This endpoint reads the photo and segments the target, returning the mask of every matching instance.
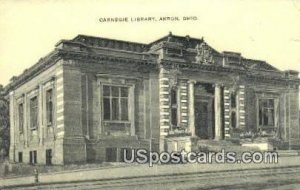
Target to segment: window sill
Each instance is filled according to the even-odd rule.
[[[190,132],[176,133],[172,133],[170,130],[170,133],[166,136],[170,138],[171,136],[171,138],[174,137],[174,138],[179,137],[191,137],[192,136]]]
[[[268,129],[275,129],[275,126],[259,126],[259,128],[263,130]]]
[[[125,121],[127,120],[122,121],[118,120],[105,120],[102,122],[107,123],[118,123],[123,124],[121,123],[129,124],[132,122],[130,121]]]
[[[132,140],[138,140],[138,136],[136,135],[132,135],[126,134],[117,136],[108,134],[100,134],[99,136],[98,134],[98,139],[105,140],[112,140],[117,139]]]

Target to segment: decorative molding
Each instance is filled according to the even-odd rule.
[[[97,76],[95,77],[100,78],[113,78],[122,79],[137,80],[141,80],[144,78],[140,77],[135,77],[123,75],[119,75],[107,74],[103,73],[99,73],[95,75]]]
[[[36,88],[26,93],[27,97],[32,98],[30,97],[37,96],[39,93],[39,86],[36,87]]]
[[[215,63],[213,58],[212,49],[205,43],[207,42],[202,42],[201,44],[197,44],[196,48],[197,52],[196,59],[196,63],[201,64],[213,64]]]

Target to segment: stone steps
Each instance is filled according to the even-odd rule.
[[[276,151],[280,157],[291,156],[300,156],[300,151],[298,150],[278,150]]]
[[[259,149],[252,147],[244,147],[239,144],[231,142],[232,141],[221,141],[205,140],[201,140],[197,142],[197,145],[200,151],[213,151],[217,152],[223,149],[226,151],[233,151],[238,153],[248,151],[254,151]]]

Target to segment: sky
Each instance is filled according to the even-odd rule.
[[[229,0],[225,1],[219,0],[187,0],[183,1],[177,0],[164,1],[154,0],[149,1],[141,0],[98,0],[45,0],[41,1],[35,0],[0,0],[0,84],[6,85],[12,76],[18,75],[34,64],[42,57],[49,53],[60,39],[71,39],[79,34],[83,34],[139,42],[148,43],[166,35],[171,31],[176,35],[189,35],[196,38],[204,37],[204,40],[218,51],[231,51],[240,52],[243,57],[264,60],[282,70],[294,69],[300,72],[300,0],[250,0]],[[126,22],[122,23],[100,22],[99,18],[116,17],[125,17],[132,18],[145,17],[179,17],[182,21],[148,22]],[[186,16],[193,16],[198,20],[186,21],[181,19]]]

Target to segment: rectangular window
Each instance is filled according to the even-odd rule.
[[[36,164],[37,162],[37,151],[36,150],[28,152],[31,154],[29,154],[30,158],[29,160],[31,164]]]
[[[237,94],[233,93],[230,95],[231,99],[230,97],[231,102],[231,106],[232,108],[236,108],[236,95]]]
[[[38,123],[38,100],[36,96],[34,97],[30,100],[30,128],[33,130],[37,129]]]
[[[22,152],[18,152],[18,159],[19,163],[22,163],[23,161],[23,153]]]
[[[32,151],[30,151],[29,154],[29,163],[32,164],[33,160],[32,162],[33,158]]]
[[[171,92],[171,125],[173,126],[177,126],[177,119],[178,121],[177,114],[177,108],[178,110],[177,101],[177,93],[176,89],[172,89]]]
[[[106,148],[106,161],[109,162],[116,162],[117,160],[117,148]]]
[[[51,88],[50,91],[49,89],[46,93],[46,114],[47,124],[48,126],[52,126],[53,122],[53,92]]]
[[[259,102],[259,125],[262,126],[269,126],[274,127],[274,119],[275,121],[274,114],[274,99],[260,99]]]
[[[128,87],[110,86],[104,85],[103,88],[103,102],[104,120],[121,121],[128,121]]]
[[[37,151],[33,151],[33,155],[34,161],[33,159],[35,165],[37,162]]]
[[[23,134],[24,130],[24,107],[22,102],[20,105],[19,103],[18,109],[19,123],[19,133],[22,134]]]
[[[46,165],[51,165],[52,163],[52,150],[51,149],[47,149],[46,152]]]
[[[231,126],[232,128],[236,128],[237,119],[236,118],[236,113],[237,112],[233,111],[231,113]]]

